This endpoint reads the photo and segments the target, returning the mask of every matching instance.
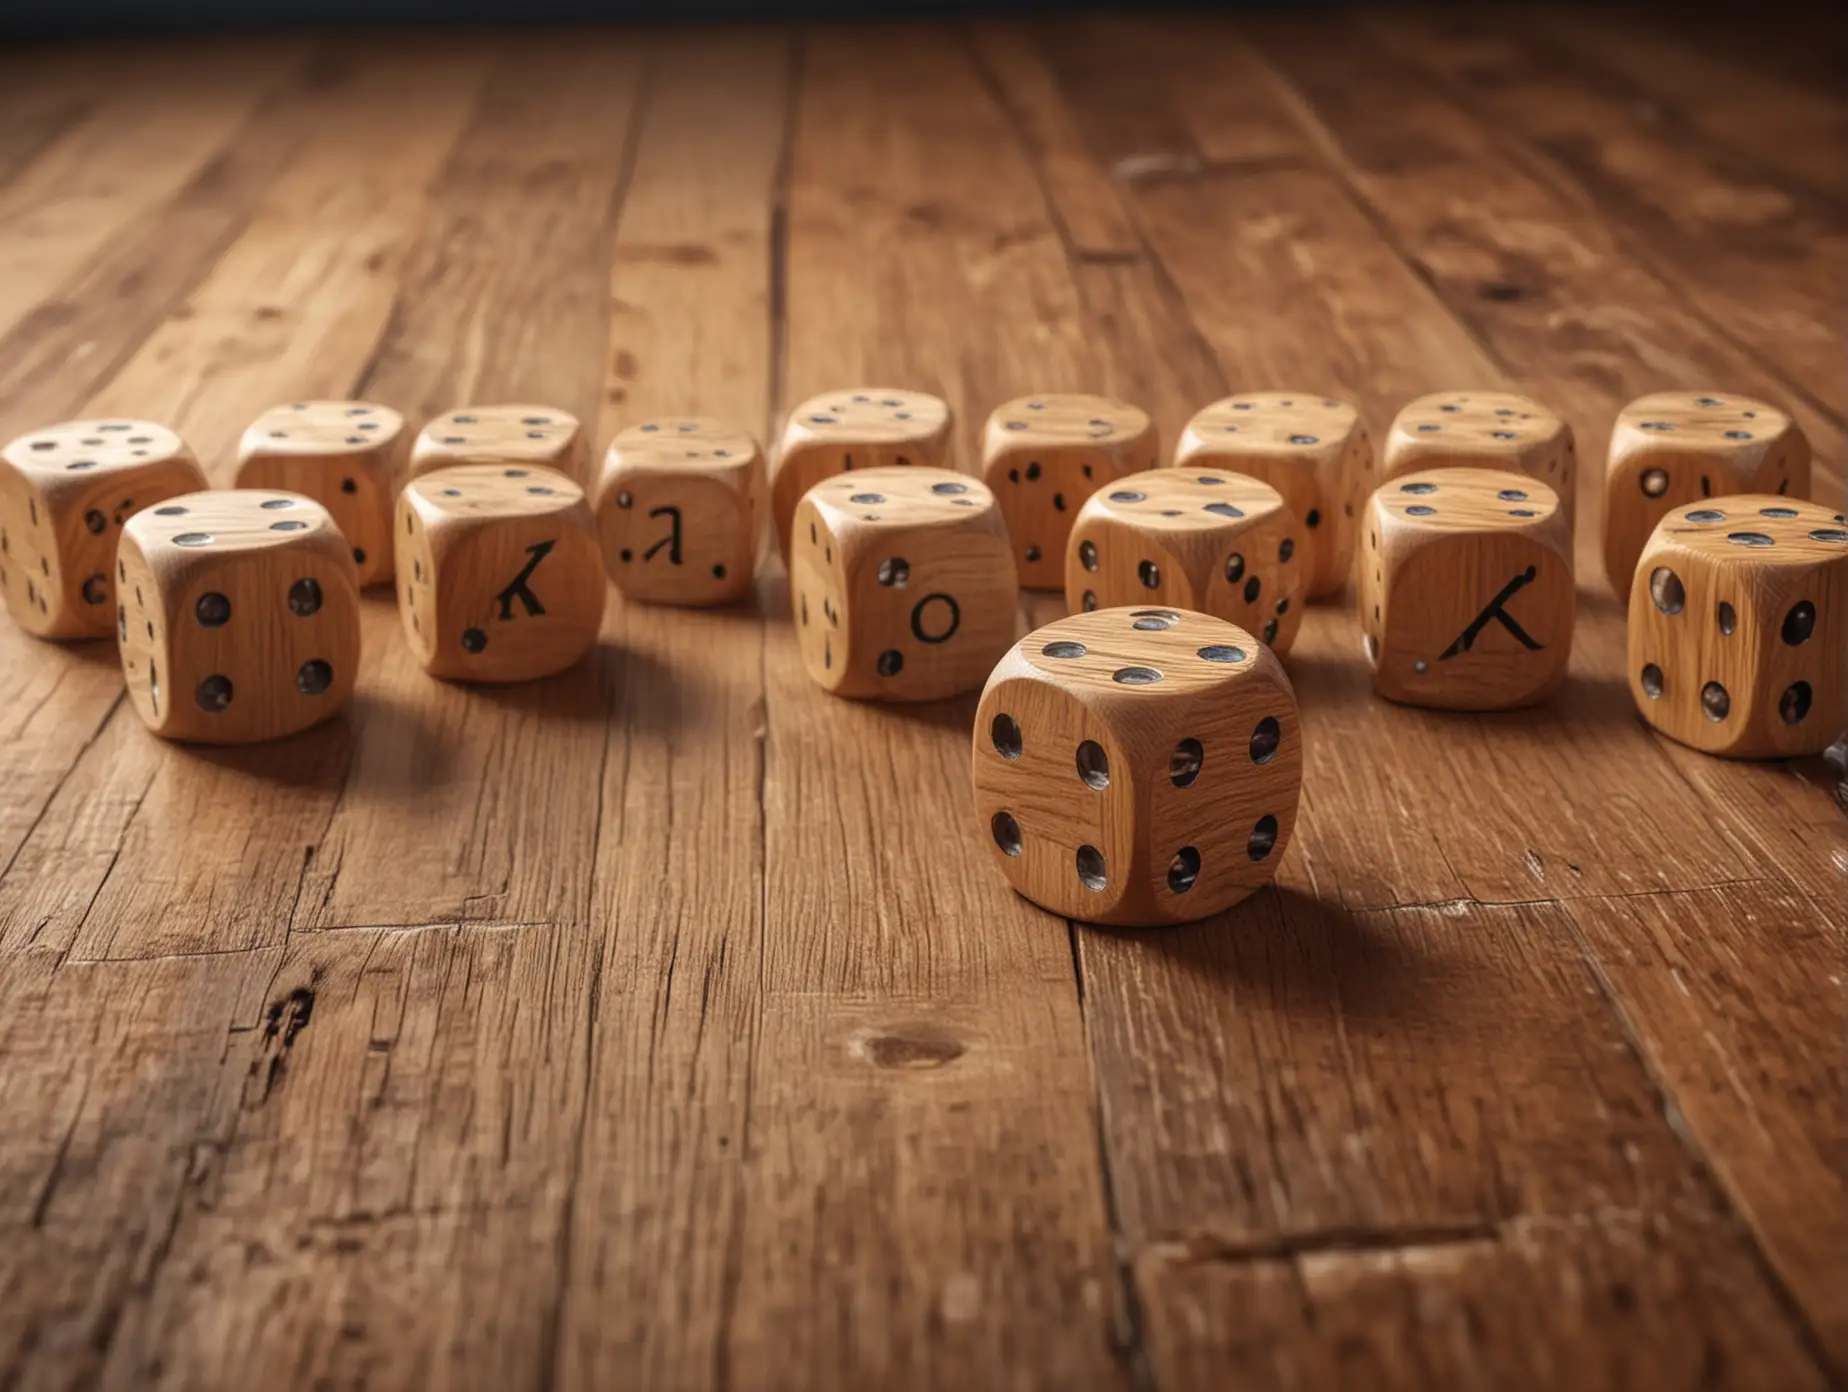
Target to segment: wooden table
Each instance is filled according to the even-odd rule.
[[[1663,742],[1637,723],[1622,676],[1624,616],[1598,573],[1596,469],[1582,496],[1582,603],[1571,683],[1547,710],[1467,717],[1389,707],[1371,697],[1347,606],[1317,606],[1292,661],[1309,742],[1301,825],[1275,888],[1216,920],[1165,933],[1077,930],[1013,897],[986,861],[968,797],[969,700],[885,710],[825,698],[801,671],[774,563],[747,609],[705,613],[613,605],[598,659],[554,680],[493,692],[433,683],[411,661],[388,593],[366,603],[367,667],[350,717],[305,738],[234,752],[165,747],[127,708],[112,646],[47,646],[0,626],[0,1387],[1088,1388],[1820,1388],[1848,1377],[1848,1122],[1843,1073],[1848,836],[1827,766],[1727,764]],[[1194,408],[1231,390],[1296,385],[1356,399],[1378,428],[1412,394],[1459,385],[1517,385],[1568,413],[1594,465],[1619,406],[1647,390],[1717,384],[1789,406],[1824,459],[1817,495],[1841,499],[1847,165],[1834,33],[1584,17],[1398,15],[688,31],[375,32],[15,49],[0,55],[0,424],[6,435],[82,413],[143,413],[178,427],[223,483],[240,428],[280,399],[361,394],[420,418],[463,401],[538,399],[599,425],[696,408],[770,431],[787,402],[842,383],[902,383],[951,400],[964,465],[988,407],[1024,390],[1101,389],[1147,405],[1169,441]]]

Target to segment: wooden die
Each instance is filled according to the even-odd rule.
[[[191,451],[170,429],[140,420],[105,419],[64,423],[28,433],[9,443],[0,457],[0,590],[15,621],[27,632],[46,639],[106,637],[114,627],[117,536],[132,516],[154,503],[209,487]]]
[[[262,414],[244,433],[238,451],[236,487],[288,491],[312,498],[326,508],[349,541],[361,586],[391,580],[393,563],[391,528],[393,502],[408,443],[401,416],[391,408],[362,401],[316,401],[281,404]]]
[[[1632,694],[1643,719],[1666,736],[1709,753],[1742,759],[1818,754],[1848,731],[1848,520],[1816,503],[1766,494],[1729,496],[1675,509],[1655,528],[1636,567],[1629,600],[1628,663]]]
[[[1129,475],[1092,495],[1080,510],[1069,539],[1065,563],[1066,599],[1073,612],[1136,604],[1165,604],[1207,613],[1249,629],[1280,655],[1288,651],[1300,626],[1307,567],[1298,541],[1302,524],[1275,488],[1254,478],[1210,468],[1170,468]]]
[[[1019,589],[1005,528],[992,493],[977,480],[949,471],[916,467],[872,470],[827,480],[810,489],[797,510],[790,562],[791,605],[805,667],[819,684],[836,695],[902,701],[932,700],[976,689],[1015,636]]]
[[[1158,441],[1150,416],[1138,408],[1100,395],[1045,394],[1020,398],[997,407],[986,423],[983,447],[983,475],[1000,502],[1013,544],[1023,589],[1060,589],[1067,541],[1077,513],[1094,491],[1127,475],[1159,466]]]
[[[1811,488],[1811,449],[1805,434],[1785,412],[1753,398],[1711,391],[1657,393],[1638,398],[1623,409],[1614,427],[1606,468],[1603,555],[1607,580],[1620,596],[1629,594],[1639,556],[1659,521],[1677,507],[1696,506],[1703,500],[1746,492],[1806,498]]]
[[[412,446],[409,471],[412,476],[464,464],[504,464],[542,467],[561,472],[576,483],[584,479],[589,447],[576,416],[554,407],[526,404],[502,404],[456,408],[428,422]]]
[[[404,631],[422,666],[434,676],[490,683],[514,682],[551,675],[578,662],[596,644],[607,592],[595,522],[581,488],[556,470],[467,464],[417,477],[403,490],[395,524],[398,598]]]
[[[873,467],[916,466],[942,467],[946,460],[951,423],[951,412],[945,401],[924,393],[877,387],[856,387],[812,397],[798,405],[788,416],[770,478],[771,512],[781,553],[788,562],[794,515],[803,496],[818,482],[835,475]]]
[[[1200,613],[1150,607],[1105,609],[1060,620],[1029,635],[1006,654],[983,689],[973,736],[975,809],[995,862],[1018,893],[1057,914],[1097,923],[1150,927],[1207,917],[1250,895],[1274,876],[1294,830],[1304,756],[1293,687],[1275,656],[1240,628]]]
[[[1576,444],[1570,425],[1543,404],[1518,394],[1491,392],[1445,392],[1418,398],[1403,408],[1393,422],[1382,452],[1381,481],[1390,481],[1410,473],[1450,467],[1517,471],[1545,485],[1558,500],[1558,508],[1569,532],[1574,524],[1576,505]]]
[[[1187,424],[1175,451],[1173,468],[1229,471],[1262,480],[1277,490],[1301,524],[1305,599],[1340,592],[1352,571],[1358,513],[1375,486],[1374,458],[1368,433],[1354,406],[1309,392],[1258,392],[1232,396],[1204,408]]]
[[[307,497],[262,489],[185,493],[135,515],[124,529],[117,553],[117,633],[127,689],[134,708],[149,728],[164,737],[188,742],[236,744],[286,736],[329,719],[343,707],[355,684],[360,651],[358,583],[350,545],[326,509]]]
[[[747,431],[704,416],[650,420],[622,431],[611,444],[603,468],[595,507],[607,573],[627,599],[686,605],[717,605],[748,594],[754,574],[766,470],[756,440]]]
[[[1360,619],[1376,692],[1396,702],[1445,709],[1494,710],[1536,703],[1548,697],[1565,675],[1572,642],[1576,600],[1571,532],[1550,489],[1523,474],[1477,469],[1440,469],[1383,483],[1367,505],[1359,587]]]

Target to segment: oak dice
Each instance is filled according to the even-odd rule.
[[[606,569],[616,585],[629,600],[686,605],[713,605],[733,600],[749,592],[755,567],[765,482],[764,460],[755,440],[747,431],[707,417],[675,417],[639,423],[617,434],[606,456],[595,506]]]
[[[157,735],[186,742],[238,744],[285,736],[327,720],[340,711],[354,687],[360,654],[359,589],[350,544],[325,508],[302,495],[266,490],[233,490],[182,494],[134,516],[123,530],[116,561],[118,641],[127,689],[138,714]]]
[[[1656,527],[1636,567],[1629,600],[1628,659],[1631,690],[1644,720],[1666,736],[1709,753],[1744,759],[1818,754],[1848,731],[1848,520],[1818,504],[1769,494],[1721,496],[1696,506],[1678,506]]]
[[[423,428],[412,448],[409,473],[413,476],[462,464],[497,464],[552,468],[578,483],[584,477],[589,449],[578,419],[568,411],[526,403],[460,407],[432,420]]]
[[[1375,483],[1373,451],[1366,427],[1353,406],[1312,393],[1262,392],[1232,396],[1203,409],[1188,423],[1176,448],[1174,468],[1229,471],[1260,479],[1276,489],[1300,522],[1306,599],[1340,592],[1352,571],[1357,518]]]
[[[1570,425],[1545,406],[1525,396],[1507,393],[1456,392],[1427,395],[1408,404],[1394,420],[1382,453],[1382,480],[1389,481],[1410,474],[1449,466],[1518,471],[1543,484],[1554,494],[1568,530],[1574,525],[1576,502],[1576,444]]]
[[[999,499],[1013,543],[1023,589],[1060,589],[1067,542],[1078,511],[1097,489],[1128,475],[1158,467],[1158,440],[1149,416],[1139,408],[1098,395],[1048,394],[1021,398],[998,407],[987,420],[983,443],[984,478]]]
[[[268,410],[245,431],[238,450],[237,487],[289,491],[311,497],[327,509],[350,543],[361,587],[392,579],[391,523],[394,498],[408,443],[401,416],[391,408],[363,401],[316,401],[294,402]]]
[[[866,468],[921,465],[940,468],[946,461],[952,416],[946,402],[929,394],[878,387],[857,387],[827,393],[804,401],[789,414],[770,478],[771,510],[781,554],[788,562],[795,511],[806,492],[825,478]]]
[[[593,647],[600,629],[607,589],[594,518],[579,485],[552,469],[466,464],[420,476],[403,489],[396,512],[396,570],[400,615],[406,635],[425,671],[440,677],[501,684],[546,676],[574,665]]]
[[[1081,508],[1069,538],[1064,575],[1068,607],[1076,612],[1129,604],[1164,604],[1200,611],[1248,628],[1279,655],[1287,652],[1300,628],[1306,568],[1298,541],[1300,522],[1275,488],[1254,478],[1210,468],[1170,468],[1125,476],[1093,495]]]
[[[1564,677],[1571,648],[1576,605],[1572,536],[1553,491],[1523,474],[1478,469],[1438,469],[1382,483],[1367,506],[1359,588],[1361,625],[1376,692],[1392,700],[1418,706],[1464,710],[1507,709],[1545,700]]]
[[[973,774],[976,813],[997,865],[1018,893],[1057,914],[1098,923],[1148,927],[1203,918],[1246,897],[1274,877],[1295,824],[1303,757],[1296,702],[1290,682],[1275,656],[1236,626],[1203,614],[1153,607],[1106,609],[1061,620],[1031,634],[1006,654],[983,689],[974,731]]]
[[[1696,505],[1702,500],[1742,493],[1762,493],[1805,498],[1810,494],[1811,452],[1806,436],[1785,412],[1753,398],[1718,392],[1666,392],[1644,396],[1630,403],[1619,415],[1613,431],[1606,471],[1603,552],[1607,580],[1620,596],[1629,594],[1639,556],[1659,521],[1677,507]]]
[[[5,447],[0,468],[0,587],[13,618],[25,631],[44,638],[107,637],[115,624],[115,553],[120,530],[137,511],[180,494],[206,489],[208,482],[188,447],[167,428],[140,420],[103,419],[59,424],[21,436]]]
[[[814,681],[839,696],[905,701],[931,700],[976,689],[1016,634],[1017,580],[1004,525],[993,494],[979,481],[947,470],[911,467],[861,471],[824,481],[807,492],[796,513],[790,561],[791,603],[804,664]]]

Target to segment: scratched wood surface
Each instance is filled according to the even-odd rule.
[[[276,746],[213,752],[162,746],[124,704],[112,646],[46,646],[0,624],[0,1388],[815,1388],[1830,1387],[1848,1380],[1847,787],[1838,766],[1724,764],[1659,741],[1635,720],[1622,674],[1624,617],[1598,572],[1596,467],[1581,495],[1581,613],[1568,685],[1547,709],[1473,717],[1392,708],[1370,698],[1347,604],[1316,605],[1291,658],[1308,745],[1301,825],[1275,887],[1210,922],[1162,933],[1078,930],[1014,898],[986,864],[966,787],[971,698],[897,711],[828,700],[803,675],[774,561],[748,604],[703,613],[612,604],[597,655],[559,678],[495,692],[432,683],[404,650],[387,591],[365,602],[366,671],[346,719]],[[1820,497],[1842,500],[1841,307],[1848,289],[1848,102],[1802,28],[1598,12],[1406,12],[754,28],[278,35],[0,49],[0,434],[83,413],[146,413],[179,429],[224,484],[241,427],[279,399],[363,393],[419,418],[470,399],[554,402],[608,436],[647,413],[704,411],[771,435],[789,401],[852,381],[917,386],[952,402],[963,468],[990,405],[1029,390],[1106,390],[1143,403],[1169,441],[1196,406],[1229,391],[1293,385],[1355,399],[1379,429],[1408,396],[1465,384],[1531,391],[1571,417],[1593,467],[1621,404],[1649,390],[1715,384],[1788,406],[1818,447]]]

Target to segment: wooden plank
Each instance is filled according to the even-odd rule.
[[[808,681],[788,626],[777,622],[766,636],[765,899],[760,1031],[754,1062],[744,1223],[735,1255],[729,1369],[762,1387],[980,1385],[998,1368],[1031,1368],[1047,1384],[1105,1386],[1128,1381],[1110,1346],[1117,1287],[1095,1148],[1095,1120],[1065,925],[1029,909],[977,865],[981,850],[968,808],[968,732],[974,697],[904,711],[827,699]],[[958,410],[965,442],[988,404],[1028,388],[1063,386],[1076,365],[1078,309],[1033,179],[962,49],[927,30],[878,26],[815,34],[805,48],[789,194],[787,398],[863,379],[942,391]],[[781,583],[765,587],[773,613],[787,604]]]
[[[763,939],[763,612],[755,600],[716,610],[678,609],[612,601],[605,677],[612,693],[611,752],[602,782],[601,830],[587,931],[599,950],[590,1069],[556,1323],[560,1383],[692,1389],[750,1381],[748,1371],[729,1372],[730,1301],[745,1183]],[[714,414],[764,434],[772,416],[771,295],[775,208],[788,114],[794,44],[785,32],[748,30],[665,35],[653,60],[651,95],[617,232],[608,290],[613,311],[601,438],[653,414]]]
[[[1710,336],[1727,337],[1750,350],[1838,420],[1848,407],[1836,324],[1819,307],[1839,305],[1848,294],[1848,239],[1835,204],[1687,131],[1666,132],[1638,117],[1631,103],[1563,49],[1539,34],[1490,28],[1463,14],[1438,22],[1414,11],[1369,21],[1396,59],[1439,78],[1508,136],[1508,154],[1534,159],[1547,176],[1608,215],[1630,251],[1671,285],[1706,319]]]

